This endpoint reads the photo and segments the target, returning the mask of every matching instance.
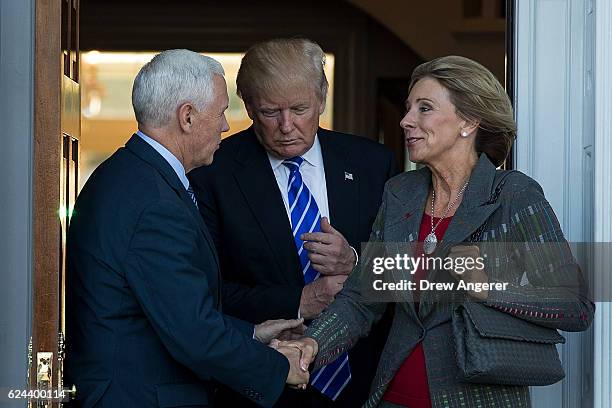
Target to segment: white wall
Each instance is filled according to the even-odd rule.
[[[593,191],[594,115],[593,70],[595,45],[593,41],[594,19],[592,0],[533,0],[528,1],[516,1],[517,12],[515,32],[516,57],[515,70],[515,105],[518,127],[515,157],[516,168],[530,175],[541,184],[558,217],[569,242],[593,241]],[[563,382],[547,387],[532,387],[532,399],[535,408],[573,408],[593,406],[592,329],[584,333],[563,333],[568,342],[559,349],[567,376]]]
[[[29,337],[32,242],[31,224],[32,214],[32,182],[33,98],[34,0],[24,0],[12,1],[0,0],[0,196],[0,278],[2,282],[0,287],[0,387],[22,388],[25,384],[26,368],[26,348]],[[24,406],[24,402],[2,402],[0,405],[10,407]]]

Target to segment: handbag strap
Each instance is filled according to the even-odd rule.
[[[496,203],[507,180],[507,177],[511,174],[517,172],[516,170],[509,170],[504,173],[495,181],[493,191],[491,195],[485,204],[492,204]],[[480,242],[484,231],[486,226],[486,221],[471,235],[469,242]]]

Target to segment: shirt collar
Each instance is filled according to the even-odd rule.
[[[321,146],[317,134],[315,134],[314,140],[313,144],[310,149],[301,156],[307,163],[314,167],[323,166]],[[268,152],[266,152],[273,170],[274,171],[281,165],[285,159],[280,159],[273,156]]]
[[[181,162],[166,148],[161,144],[139,130],[135,133],[140,137],[159,153],[171,166],[177,175],[183,185],[185,189],[188,189],[189,183],[183,166]]]

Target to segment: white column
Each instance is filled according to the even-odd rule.
[[[539,182],[558,217],[568,241],[579,242],[592,241],[592,175],[593,121],[592,109],[594,97],[589,91],[593,46],[589,31],[593,29],[590,0],[517,0],[514,33],[516,52],[515,71],[515,107],[518,129],[515,151],[515,168],[524,172]],[[592,371],[592,347],[591,332],[583,333],[563,333],[568,342],[559,349],[566,375],[563,381],[552,386],[531,388],[533,408],[565,408],[588,407],[593,391],[590,386]]]
[[[608,0],[596,0],[596,38],[595,71],[595,183],[594,233],[596,242],[612,242],[612,2]],[[612,406],[612,299],[609,298],[612,281],[610,274],[612,263],[612,254],[602,252],[596,261],[597,268],[595,287],[600,290],[594,324],[594,403],[595,408],[606,408]],[[602,298],[603,288],[608,288],[606,298]]]

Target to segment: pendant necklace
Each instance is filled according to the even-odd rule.
[[[435,190],[432,186],[431,218],[430,216],[431,224],[431,231],[426,237],[424,241],[423,250],[425,254],[430,255],[435,251],[438,241],[435,234],[435,230],[446,216],[450,210],[452,208],[468,186],[469,180],[468,180],[459,191],[457,195],[453,201],[449,203],[446,209],[440,218],[438,222],[434,225],[434,220],[435,194]]]

